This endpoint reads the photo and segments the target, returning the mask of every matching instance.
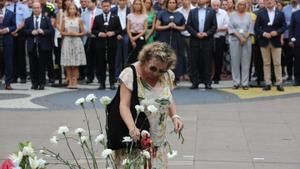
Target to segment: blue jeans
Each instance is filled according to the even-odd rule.
[[[117,46],[117,48],[115,60],[115,75],[116,79],[117,79],[120,73],[126,64],[128,59],[128,51],[129,39],[127,34],[124,34],[123,37],[123,39],[118,41]]]

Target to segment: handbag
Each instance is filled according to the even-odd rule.
[[[124,136],[129,136],[129,132],[127,127],[120,114],[120,108],[119,110],[120,100],[120,84],[117,91],[117,92],[115,96],[109,105],[107,105],[106,114],[107,112],[107,126],[106,130],[107,136],[107,147],[113,150],[121,149],[122,148],[126,148],[127,144],[122,142]],[[130,64],[130,66],[133,71],[133,88],[131,98],[130,110],[133,118],[135,120],[137,113],[135,107],[137,105],[139,105],[138,95],[137,78],[136,70],[134,66]],[[139,131],[145,130],[149,131],[150,126],[149,123],[148,119],[144,112],[140,112],[140,113],[137,120],[136,127],[141,130]],[[139,148],[139,144],[135,144],[134,146],[138,148]]]

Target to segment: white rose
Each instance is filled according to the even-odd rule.
[[[290,41],[295,42],[296,40],[296,38],[294,37],[290,39],[292,40]]]
[[[177,154],[177,151],[173,150],[170,152],[168,152],[167,157],[168,155],[168,159],[174,158]]]
[[[141,135],[143,139],[146,135],[150,137],[150,133],[148,131],[144,130],[142,130]]]
[[[31,156],[34,152],[33,148],[29,146],[25,146],[27,147],[24,147],[22,152],[25,157],[26,155]]]
[[[100,103],[105,106],[108,106],[106,105],[110,104],[111,100],[112,99],[107,96],[104,96],[100,98]]]
[[[57,144],[58,142],[58,140],[56,136],[54,136],[50,139],[50,143],[53,144]]]
[[[130,160],[129,159],[125,159],[122,161],[122,165],[130,164]]]
[[[69,132],[69,128],[66,126],[61,126],[60,128],[59,126],[58,133],[59,134],[67,134],[65,133]]]
[[[75,134],[81,135],[84,131],[85,133],[85,130],[81,128],[77,128],[75,131]]]
[[[46,154],[44,150],[43,149],[38,152],[41,154]]]
[[[145,150],[144,150],[141,152],[143,156],[147,159],[150,159],[151,157],[149,152]]]
[[[110,149],[106,149],[102,151],[102,155],[105,159],[106,158],[110,155],[112,154],[112,150]]]
[[[98,98],[93,94],[89,94],[86,98],[86,100],[85,98],[86,102],[96,102],[94,101]]]
[[[30,157],[29,158],[30,167],[33,169],[37,169],[38,167],[38,161],[36,155],[34,158]]]
[[[122,142],[125,143],[127,143],[132,142],[132,138],[128,136],[127,136],[123,137],[123,138]]]
[[[104,141],[105,137],[103,134],[98,135],[95,139],[95,142],[98,143],[100,143]]]
[[[144,112],[144,106],[140,105],[136,105],[135,108],[137,112]]]
[[[81,97],[82,98],[77,99],[75,103],[77,105],[83,105],[85,101],[85,98]]]
[[[156,113],[158,110],[154,105],[150,105],[147,107],[148,108],[146,109],[152,113]]]
[[[41,158],[38,160],[38,168],[40,169],[45,168],[46,162],[46,161]]]

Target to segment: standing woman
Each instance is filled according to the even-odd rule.
[[[232,74],[234,89],[238,89],[241,85],[244,90],[248,90],[249,76],[249,71],[251,59],[251,40],[250,35],[253,34],[253,22],[250,14],[246,10],[247,4],[247,0],[238,0],[236,6],[236,10],[230,16],[229,30],[230,38],[229,36],[231,58]]]
[[[145,43],[145,34],[147,30],[147,27],[148,17],[146,14],[146,10],[142,0],[134,0],[132,5],[131,8],[131,12],[127,17],[127,32],[130,42],[129,52],[128,65],[137,61],[137,57],[142,48]]]
[[[84,34],[84,30],[83,23],[81,19],[78,15],[78,12],[76,6],[72,2],[67,8],[66,16],[64,18],[62,22],[62,25],[61,34],[63,37],[61,53],[61,65],[65,66],[66,68],[66,73],[67,77],[66,78],[68,81],[68,88],[72,89],[76,89],[77,87],[77,77],[79,73],[78,70],[78,66],[82,65],[86,65],[86,58],[83,43],[81,39],[81,38]]]
[[[233,8],[235,8],[235,4],[234,0],[227,0],[227,10],[226,10],[229,16],[230,16],[232,12],[234,12],[235,9]]]
[[[158,39],[159,41],[168,43],[175,51],[175,52],[177,56],[177,61],[178,61],[175,68],[175,81],[176,83],[179,79],[181,75],[182,76],[187,73],[186,72],[186,61],[184,58],[183,42],[183,38],[180,32],[185,30],[185,18],[180,12],[176,11],[177,5],[177,0],[167,0],[166,3],[166,10],[165,10],[159,14],[157,19],[156,26],[156,30],[159,31],[159,35]]]
[[[145,5],[148,17],[148,28],[147,30],[145,39],[147,44],[149,44],[153,42],[156,35],[155,29],[156,17],[155,11],[153,9],[153,4],[152,0],[144,0]]]

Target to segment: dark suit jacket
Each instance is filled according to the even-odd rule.
[[[118,16],[112,13],[111,13],[108,26],[107,25],[105,30],[104,22],[104,18],[103,14],[96,16],[94,20],[94,24],[92,29],[92,33],[97,37],[96,40],[96,47],[105,47],[106,40],[108,40],[108,46],[113,48],[116,47],[117,39],[117,35],[121,34],[121,25]],[[108,32],[110,31],[115,32],[115,35],[111,37],[107,38],[102,38],[97,35],[101,32]]]
[[[51,51],[53,47],[52,37],[54,33],[54,30],[51,24],[50,18],[46,17],[47,16],[42,15],[40,26],[40,30],[41,28],[44,32],[44,34],[42,35],[38,35],[39,42],[39,46],[41,50]],[[33,15],[25,20],[25,25],[24,32],[26,36],[27,42],[27,48],[28,52],[31,52],[33,50],[34,44],[34,40],[35,36],[32,35],[32,31],[34,30],[34,20]]]
[[[11,36],[11,32],[15,31],[16,27],[15,18],[13,12],[12,12],[7,9],[6,8],[5,13],[3,20],[3,22],[4,23],[0,24],[0,29],[7,28],[9,29],[9,32],[3,35],[3,44],[6,45],[12,45],[13,43],[13,37]]]
[[[284,13],[276,9],[275,12],[275,16],[274,21],[272,25],[268,25],[269,21],[269,19],[268,12],[266,8],[264,8],[257,13],[257,16],[254,28],[255,30],[255,32],[258,38],[258,45],[264,47],[262,46],[267,46],[269,43],[269,39],[263,37],[263,33],[265,32],[269,33],[272,31],[276,31],[278,32],[278,36],[274,37],[273,36],[270,40],[273,46],[276,47],[281,47],[280,37],[281,35],[287,28],[285,20]]]
[[[294,43],[295,46],[300,47],[300,10],[297,10],[299,11],[294,12],[291,17],[291,20],[289,28],[289,34],[290,42],[292,38],[295,38],[296,40]]]
[[[214,10],[210,8],[206,8],[206,15],[204,28],[204,32],[206,32],[208,36],[202,39],[200,39],[197,37],[197,33],[199,33],[199,29],[198,8],[194,8],[196,9],[191,10],[188,16],[187,26],[187,30],[191,33],[191,38],[190,45],[193,46],[199,46],[199,44],[203,43],[207,43],[211,41],[215,32],[216,32],[217,28],[217,24],[216,15]]]

